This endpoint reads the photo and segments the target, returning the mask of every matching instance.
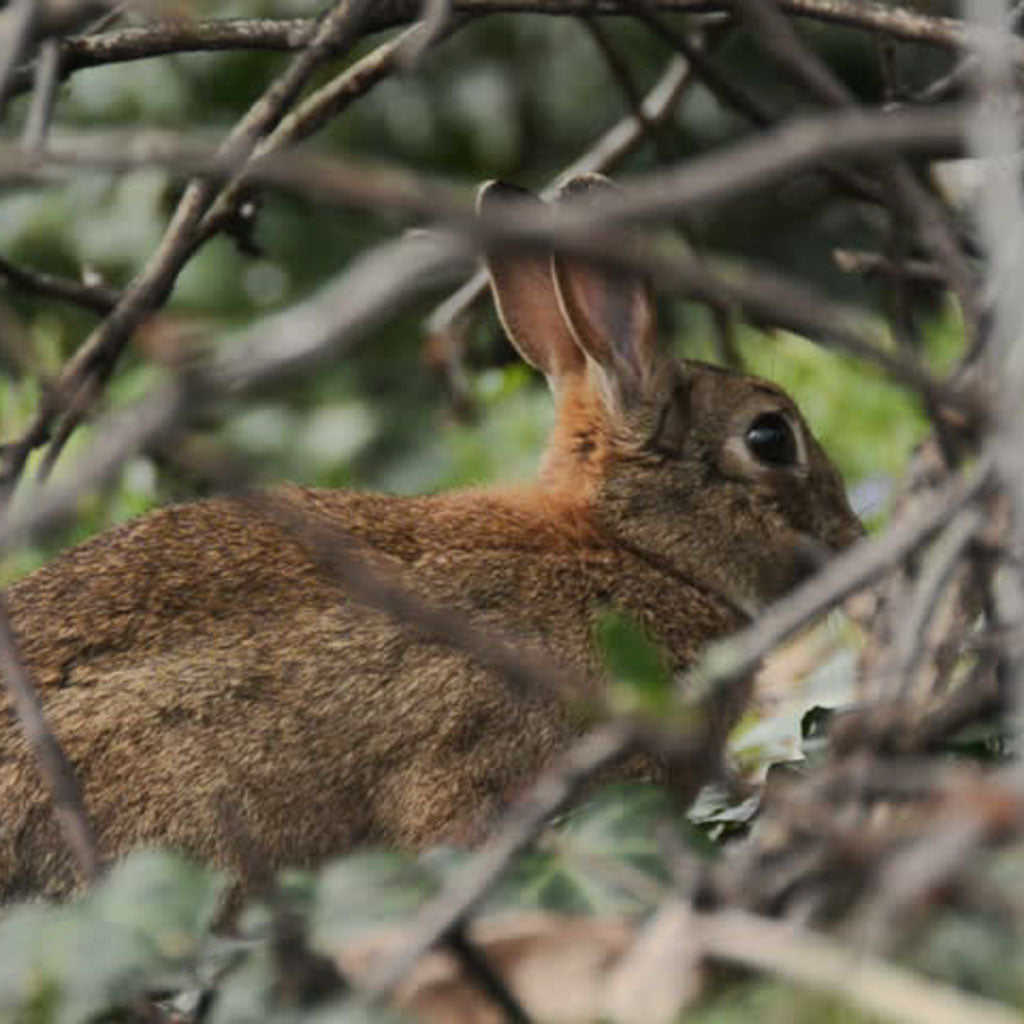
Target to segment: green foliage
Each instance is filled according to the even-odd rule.
[[[30,904],[6,913],[0,921],[0,1015],[5,1019],[21,1019],[37,1024],[68,1024],[89,1019],[104,1010],[127,1005],[144,992],[188,984],[217,909],[223,889],[216,876],[174,855],[142,850],[118,864],[97,890],[71,906],[58,908]]]
[[[622,713],[641,712],[664,718],[672,714],[675,708],[671,674],[660,649],[637,623],[617,610],[607,609],[597,618],[594,628],[596,645],[607,671],[611,686],[610,698],[613,706]]]
[[[583,806],[566,817],[535,850],[522,857],[497,890],[490,906],[513,906],[592,915],[635,913],[651,909],[666,893],[671,880],[664,858],[671,841],[708,856],[709,848],[687,823],[664,790],[652,785],[633,782],[606,786]]]
[[[210,1024],[240,1024],[254,1020],[285,1024],[398,1024],[401,1018],[389,1012],[359,1010],[338,997],[306,1007],[285,992],[272,945],[266,939],[271,919],[267,910],[255,905],[243,915],[244,941],[217,939],[209,931],[224,890],[218,877],[178,857],[142,850],[123,860],[95,892],[61,908],[30,904],[8,909],[0,922],[0,1019],[26,1024],[62,1024],[121,1019],[141,994],[214,985]],[[538,846],[518,859],[480,912],[534,909],[602,917],[639,917],[671,893],[673,850],[695,843],[664,791],[633,782],[604,788],[544,836]],[[422,906],[467,864],[464,852],[433,853],[417,861],[390,851],[364,851],[339,859],[316,874],[283,876],[281,898],[304,925],[313,951],[328,957],[389,927],[398,934]],[[976,912],[945,912],[905,943],[900,956],[909,967],[1013,1006],[1024,1006],[1024,934],[997,904],[981,902]],[[686,1018],[716,1024],[755,1020],[835,1024],[866,1024],[873,1019],[829,998],[782,984],[723,976]],[[1024,876],[1024,848],[1019,843],[986,855],[977,877],[1005,892],[1018,891]],[[702,803],[709,813],[716,799],[725,824],[727,803],[718,796]],[[733,805],[734,821],[741,821],[744,805]]]
[[[801,990],[781,983],[760,981],[725,986],[704,1005],[686,1014],[687,1024],[747,1024],[754,1020],[768,1024],[882,1024],[878,1017],[857,1011],[834,998]]]
[[[410,918],[421,905],[439,890],[439,880],[428,869],[397,851],[362,851],[331,864],[321,872],[317,883],[311,921],[311,939],[315,947],[327,951],[360,933],[388,924],[398,924]]]
[[[974,913],[946,911],[930,918],[925,926],[918,929],[910,959],[913,964],[929,975],[938,977],[977,993],[1000,999],[1017,1008],[1024,1009],[1024,932],[1019,919],[997,901],[978,899]],[[995,851],[984,854],[972,875],[972,881],[981,891],[1019,893],[1024,882],[1024,845],[1016,843]]]

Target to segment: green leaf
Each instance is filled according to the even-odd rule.
[[[439,890],[438,879],[424,867],[405,855],[394,851],[361,851],[333,863],[324,870],[319,879],[311,929],[311,946],[325,954],[359,933],[378,926],[408,921],[424,902]]]
[[[41,952],[45,947],[48,929],[55,912],[45,905],[30,904],[6,910],[0,924],[0,1020],[16,1019],[20,1012],[29,1020],[42,1021],[52,1019],[52,1009],[60,991],[53,974],[40,966]]]
[[[223,878],[178,854],[155,849],[144,849],[135,852],[117,864],[92,897],[90,909],[97,921],[132,933],[136,941],[150,943],[162,958],[171,961],[193,956],[210,927],[220,906],[224,890]]]
[[[662,717],[672,712],[674,704],[670,672],[660,649],[634,620],[617,610],[609,609],[599,614],[594,627],[594,635],[604,663],[612,679],[612,701],[624,713],[646,712]]]
[[[149,988],[183,979],[182,969],[190,969],[219,904],[221,885],[214,875],[181,858],[156,851],[141,851],[118,863],[98,889],[79,900],[58,908],[31,906],[15,908],[0,922],[0,1018],[74,1024],[127,1004]]]
[[[806,743],[813,743],[817,741],[823,741],[827,736],[828,730],[837,709],[816,705],[806,711],[801,719],[800,726],[801,738]]]
[[[508,873],[489,902],[491,908],[512,906],[542,909],[565,913],[610,914],[642,912],[652,907],[662,898],[671,879],[664,862],[662,829],[672,830],[677,840],[704,854],[709,846],[692,828],[664,790],[650,783],[628,782],[606,787],[547,834],[538,849],[519,859]]]
[[[754,795],[740,799],[734,798],[723,786],[709,785],[703,788],[688,813],[688,819],[697,828],[697,834],[704,839],[706,849],[710,855],[718,854],[719,848],[716,844],[727,838],[731,838],[746,833],[760,806],[760,796]]]

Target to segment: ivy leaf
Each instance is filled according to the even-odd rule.
[[[427,868],[397,851],[360,851],[335,862],[327,867],[320,876],[312,919],[311,944],[316,950],[328,953],[361,932],[383,925],[405,922],[439,889],[438,880]]]
[[[221,883],[215,875],[175,855],[152,850],[135,853],[117,864],[99,887],[81,899],[58,908],[33,906],[15,908],[0,924],[0,1017],[11,1019],[73,1024],[126,1005],[148,989],[181,979],[181,971],[192,967],[219,905]]]
[[[667,792],[651,783],[627,782],[606,787],[547,834],[538,849],[518,860],[497,890],[489,905],[547,910],[562,913],[597,915],[644,912],[657,904],[672,881],[665,865],[662,829],[673,830],[677,840],[704,853],[707,844],[682,817]]]
[[[132,933],[136,941],[149,942],[160,957],[169,961],[181,960],[194,954],[212,925],[224,892],[224,880],[207,869],[179,855],[156,849],[144,849],[134,853],[117,864],[88,902],[89,910],[98,922]]]

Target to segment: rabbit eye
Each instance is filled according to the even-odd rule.
[[[754,420],[746,432],[745,442],[752,455],[761,462],[774,466],[787,467],[795,465],[797,458],[797,444],[791,427],[786,418],[777,413],[763,413]]]

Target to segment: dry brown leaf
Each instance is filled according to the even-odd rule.
[[[496,915],[471,924],[468,938],[501,976],[534,1022],[576,1024],[602,1016],[606,978],[631,944],[637,931],[634,924],[621,919],[603,920],[533,912]],[[503,1024],[504,1016],[448,952],[435,952],[421,959],[397,991],[394,1005],[435,1024]],[[389,928],[346,944],[335,956],[339,969],[357,985],[402,943],[402,931]]]

